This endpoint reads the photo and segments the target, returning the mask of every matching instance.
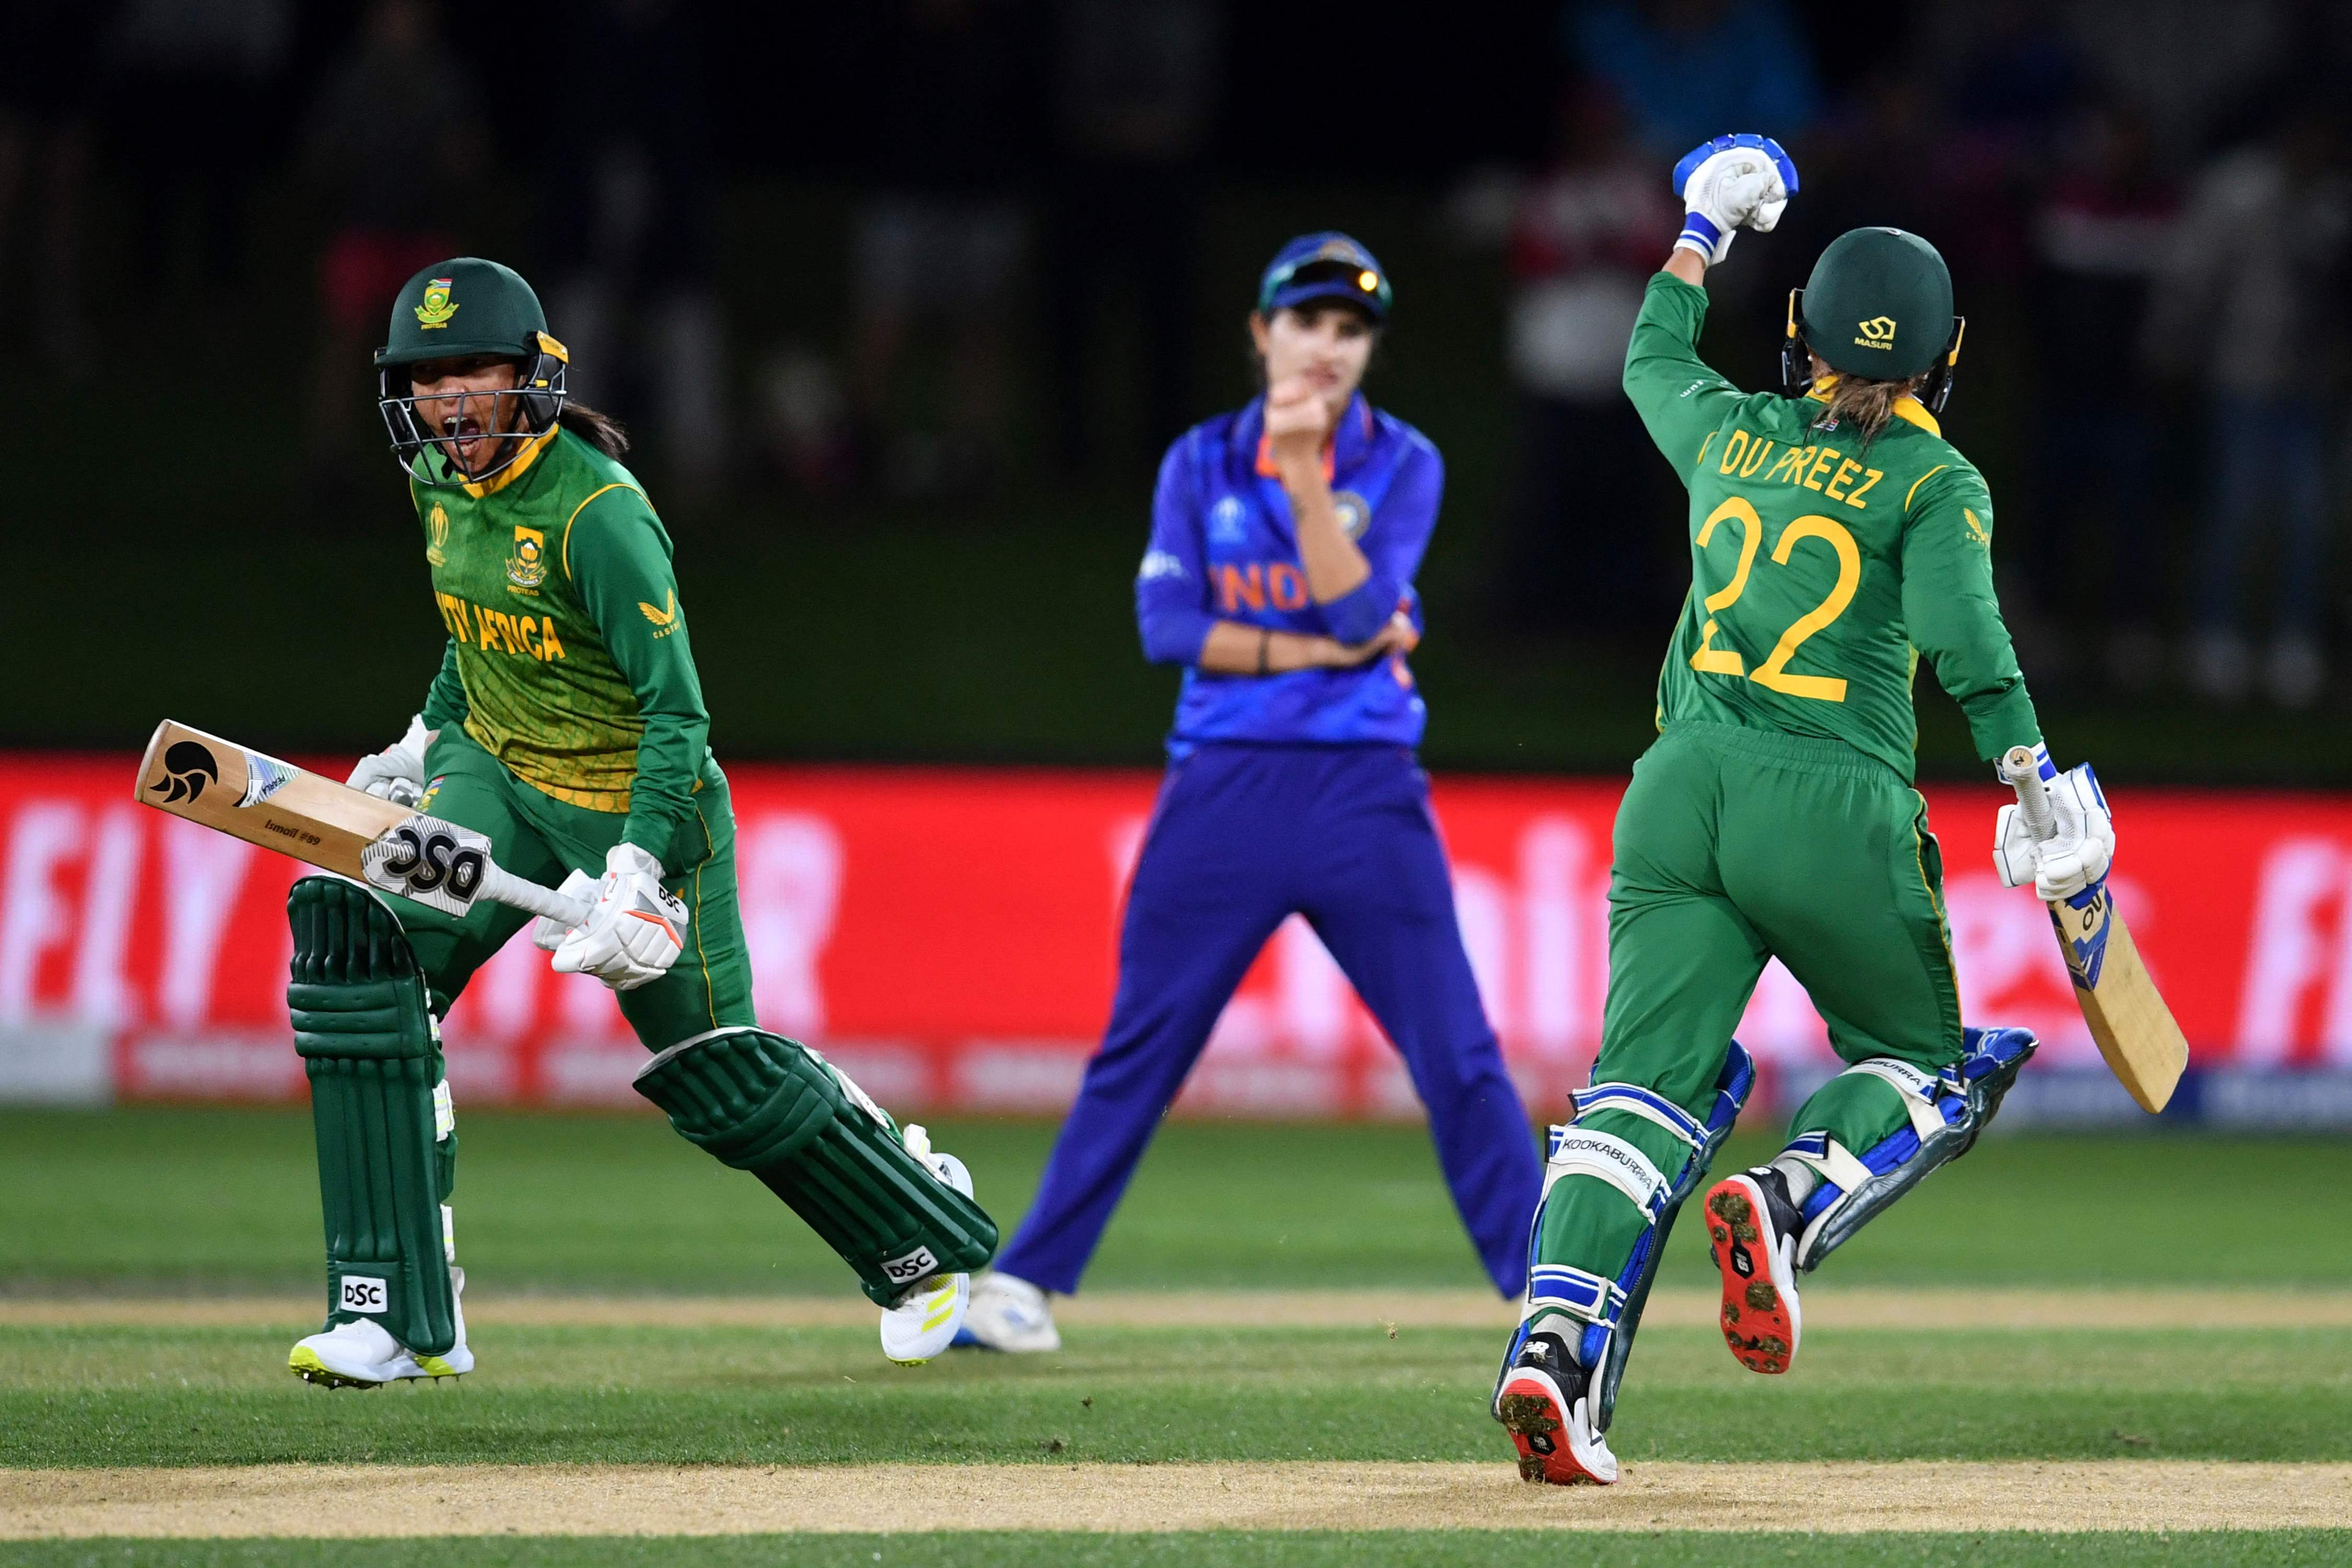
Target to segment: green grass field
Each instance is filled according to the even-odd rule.
[[[1244,1293],[1224,1321],[1171,1326],[1072,1322],[1063,1356],[1028,1359],[961,1352],[922,1370],[891,1368],[866,1327],[670,1326],[656,1297],[848,1295],[848,1278],[761,1188],[683,1146],[654,1118],[465,1116],[457,1205],[470,1299],[504,1304],[472,1337],[481,1366],[460,1384],[330,1395],[286,1375],[282,1361],[318,1275],[317,1200],[305,1112],[154,1110],[0,1115],[0,1471],[278,1465],[1035,1465],[1045,1486],[1060,1466],[1333,1461],[1505,1462],[1509,1450],[1483,1412],[1501,1338],[1487,1329],[1381,1323],[1349,1292],[1474,1289],[1482,1284],[1418,1130],[1175,1123],[1161,1136],[1087,1279],[1091,1292],[1320,1290],[1336,1303],[1330,1323],[1252,1322]],[[1806,1295],[1821,1317],[1789,1377],[1755,1378],[1688,1316],[1644,1329],[1612,1440],[1637,1480],[1643,1462],[2225,1460],[2327,1465],[2352,1463],[2352,1326],[2339,1310],[2299,1321],[2293,1302],[2336,1303],[2352,1280],[2340,1220],[2315,1197],[2352,1175],[2352,1142],[2021,1136],[1990,1141],[1843,1250]],[[2318,1563],[2352,1557],[2352,1535],[2279,1530],[2189,1534],[1740,1536],[1738,1562],[2002,1563]],[[924,1536],[925,1559],[965,1563],[1460,1561],[1468,1542],[1449,1531]],[[770,1562],[853,1563],[903,1556],[907,1538],[739,1536],[677,1543],[606,1538],[467,1543],[462,1560],[501,1563]],[[2062,1293],[2084,1304],[2081,1327],[1836,1326],[1841,1291],[1933,1290],[1947,1304],[1970,1287]],[[0,1563],[311,1562],[319,1542],[88,1541],[0,1543]],[[1033,1123],[938,1125],[1009,1227],[1027,1201],[1052,1131]],[[2269,1286],[2289,1307],[2263,1322],[2099,1317],[2100,1291]],[[1570,1561],[1678,1563],[1731,1561],[1726,1537],[1670,1533],[1563,1537]],[[639,1298],[627,1322],[530,1321],[531,1296]],[[1705,1289],[1713,1276],[1694,1226],[1675,1237],[1661,1290]],[[175,1322],[176,1304],[235,1293],[266,1296],[251,1321]],[[86,1322],[40,1299],[140,1298],[136,1310]],[[425,1562],[419,1543],[376,1542],[346,1562]]]
[[[2201,1280],[2291,1289],[2352,1288],[2352,1248],[2314,1194],[2352,1184],[2352,1140],[1999,1135],[1936,1176],[1823,1271],[1832,1283],[1931,1287],[1991,1283],[2066,1288],[2177,1282],[2185,1268]],[[320,1275],[315,1162],[307,1111],[144,1109],[103,1113],[0,1112],[0,1184],[11,1209],[0,1234],[0,1289],[8,1293],[225,1291],[310,1288]],[[850,1276],[760,1187],[689,1148],[652,1115],[533,1116],[461,1111],[457,1217],[461,1258],[485,1288],[558,1291],[835,1293]],[[1483,1279],[1454,1218],[1424,1133],[1416,1129],[1176,1121],[1154,1145],[1087,1279],[1088,1289],[1478,1286]],[[1054,1132],[1046,1123],[933,1122],[935,1141],[968,1159],[983,1200],[1009,1231],[1027,1205]],[[1676,1237],[1660,1285],[1708,1286],[1715,1278],[1696,1234]],[[1736,1137],[1717,1162],[1728,1170],[1768,1156],[1775,1143],[1761,1132]]]

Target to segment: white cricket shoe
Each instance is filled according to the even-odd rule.
[[[974,1283],[970,1311],[958,1343],[1009,1352],[1052,1352],[1062,1349],[1062,1340],[1053,1320],[1045,1291],[1033,1283],[1005,1273],[991,1270]]]
[[[887,1358],[901,1365],[920,1365],[940,1355],[955,1341],[971,1300],[971,1281],[969,1273],[935,1274],[911,1287],[892,1307],[882,1310],[879,1328],[881,1348]],[[969,1198],[974,1187],[967,1167],[954,1155],[932,1152],[926,1129],[911,1122],[903,1129],[902,1142],[908,1152],[931,1168],[941,1181]]]
[[[1493,1414],[1511,1436],[1517,1451],[1521,1479],[1558,1485],[1613,1485],[1619,1479],[1619,1465],[1602,1433],[1594,1427],[1590,1373],[1574,1360],[1559,1332],[1538,1331],[1530,1334],[1507,1371],[1495,1396]]]
[[[361,1318],[299,1341],[289,1356],[289,1369],[303,1380],[331,1388],[351,1387],[372,1388],[394,1381],[460,1376],[474,1370],[475,1360],[467,1347],[462,1312],[463,1268],[452,1268],[453,1310],[456,1320],[456,1343],[442,1355],[415,1355],[373,1319]]]

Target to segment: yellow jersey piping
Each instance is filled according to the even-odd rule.
[[[594,490],[578,505],[566,520],[561,556],[567,581],[572,579],[572,574],[569,563],[569,542],[572,524],[582,510],[603,494],[615,489],[628,489],[639,494],[641,500],[647,500],[642,491],[624,481],[614,481],[606,484]]]
[[[1904,511],[1907,514],[1917,489],[1937,474],[1949,468],[1952,465],[1946,464],[1937,466],[1915,482],[1906,495]]]

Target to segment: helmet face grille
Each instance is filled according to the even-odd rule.
[[[405,474],[426,486],[440,488],[484,483],[518,462],[533,440],[556,427],[566,401],[566,363],[552,354],[541,352],[526,366],[520,366],[519,387],[471,395],[490,399],[501,424],[515,427],[494,462],[476,472],[459,467],[446,447],[446,437],[416,410],[421,399],[408,390],[407,366],[390,364],[379,369],[379,409],[397,464]]]

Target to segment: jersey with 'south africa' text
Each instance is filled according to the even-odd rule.
[[[518,777],[553,798],[589,809],[629,815],[623,837],[657,855],[666,853],[708,761],[708,721],[670,565],[670,540],[629,470],[574,434],[560,429],[533,440],[517,462],[484,483],[438,487],[411,482],[437,605],[450,639],[422,713],[429,728],[454,722]]]
[[[1874,439],[1845,425],[1825,424],[1825,388],[1801,398],[1740,393],[1696,357],[1696,345],[1707,301],[1705,290],[1663,273],[1652,279],[1628,352],[1624,384],[1652,436],[1688,489],[1692,586],[1663,668],[1658,691],[1659,722],[1709,721],[1840,740],[1912,779],[1917,738],[1912,681],[1922,656],[1966,714],[1977,749],[1989,760],[2041,734],[1995,596],[1990,562],[1993,515],[1987,485],[1922,405],[1906,397]]]

